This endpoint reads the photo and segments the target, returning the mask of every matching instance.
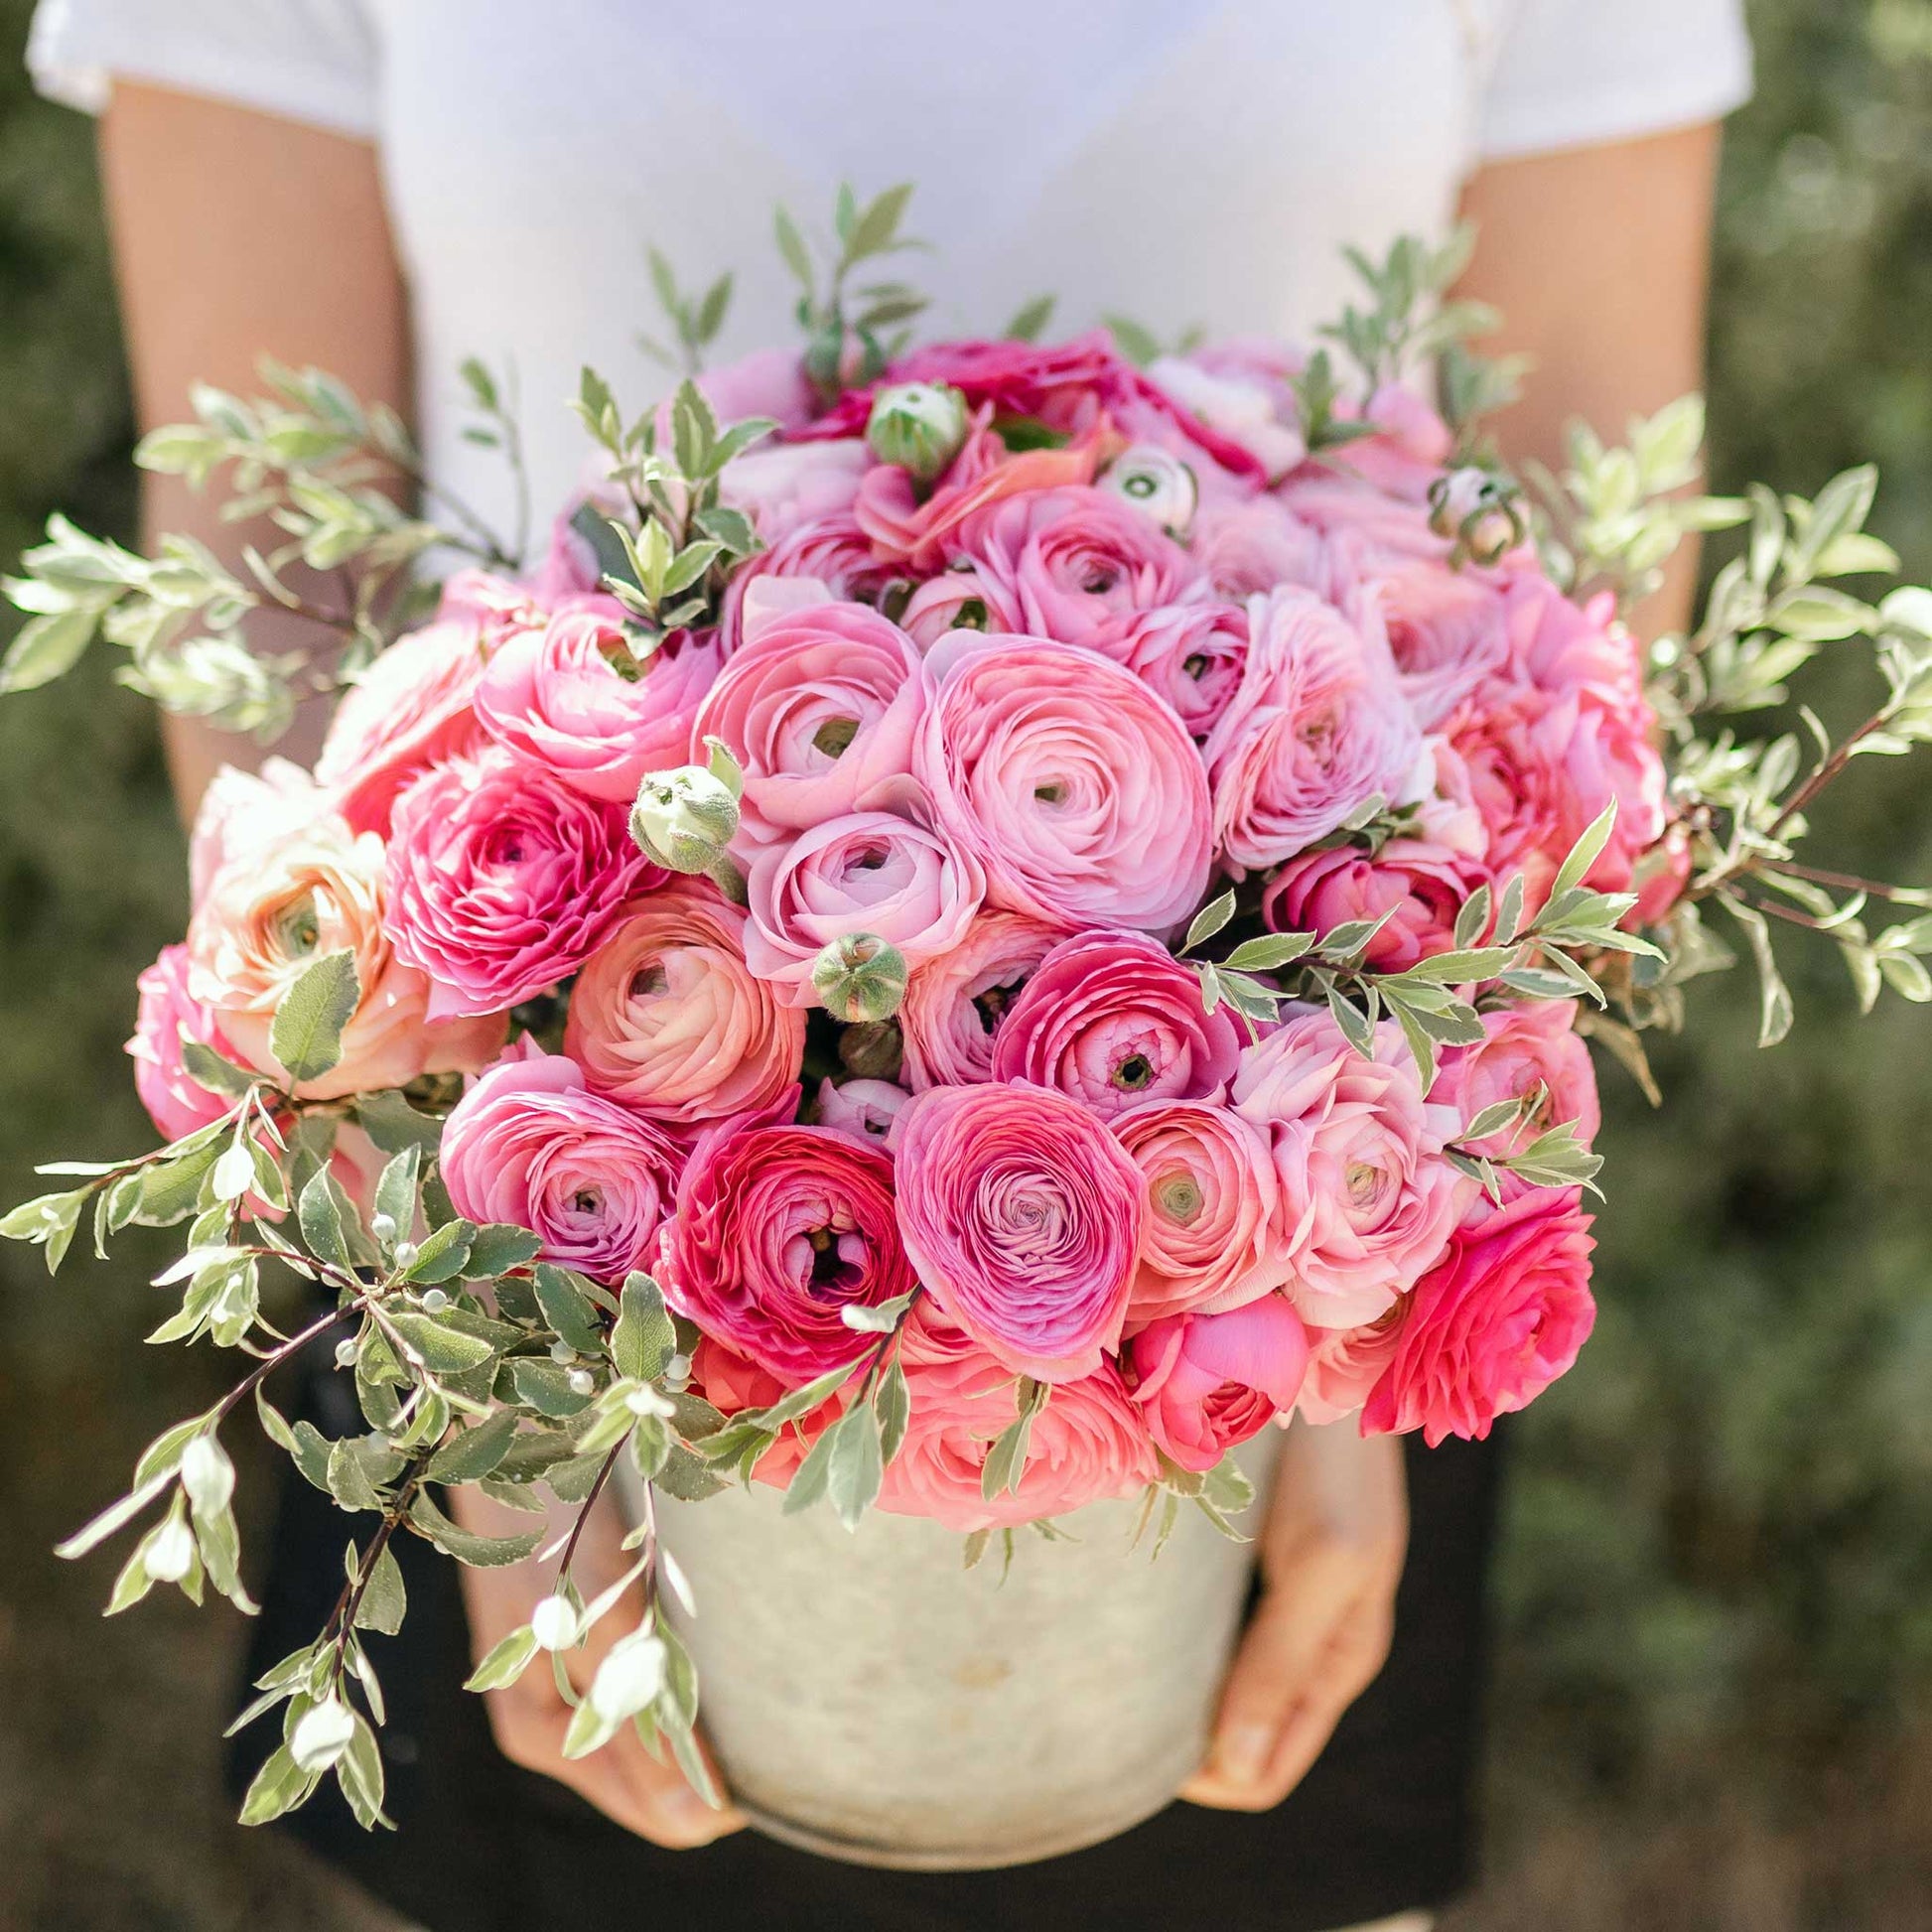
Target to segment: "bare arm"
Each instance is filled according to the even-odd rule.
[[[190,385],[199,378],[244,394],[256,392],[259,358],[328,368],[364,397],[410,413],[405,296],[384,210],[374,150],[364,143],[222,103],[141,85],[118,83],[101,129],[101,162],[139,421],[143,429],[188,417]],[[198,537],[238,570],[241,547],[265,532],[218,521],[213,492],[195,493],[178,478],[148,476],[143,484],[143,535],[178,529]],[[221,762],[258,763],[260,748],[195,720],[167,719],[163,726],[177,796],[187,815]],[[320,719],[305,716],[283,749],[304,759],[314,752]],[[280,614],[260,618],[256,638],[272,642]]]

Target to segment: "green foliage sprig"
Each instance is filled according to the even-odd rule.
[[[781,205],[774,212],[774,231],[779,254],[801,288],[794,313],[806,337],[805,371],[828,404],[847,385],[863,386],[879,377],[908,340],[903,329],[928,306],[927,300],[905,281],[891,279],[854,285],[851,278],[863,265],[926,245],[900,230],[912,184],[891,187],[862,206],[849,185],[840,186],[834,207],[832,244],[815,250],[798,224]]]

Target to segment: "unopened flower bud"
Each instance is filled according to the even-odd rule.
[[[579,1635],[579,1617],[575,1607],[564,1595],[553,1593],[542,1598],[533,1608],[530,1619],[530,1628],[539,1647],[547,1651],[556,1652],[568,1648]]]
[[[653,1703],[664,1683],[666,1652],[662,1641],[651,1632],[637,1631],[614,1644],[598,1671],[588,1698],[595,1712],[608,1724],[621,1724]]]
[[[372,1216],[370,1223],[370,1232],[380,1242],[392,1241],[399,1230],[393,1216],[383,1212],[378,1212]]]
[[[951,385],[914,382],[891,386],[875,396],[867,432],[868,447],[880,463],[900,466],[919,483],[930,483],[948,468],[967,438],[968,412],[964,395]]]
[[[1517,486],[1511,480],[1476,467],[1466,467],[1439,477],[1429,488],[1430,529],[1439,536],[1454,540],[1453,561],[1472,561],[1485,566],[1494,564],[1526,538],[1528,527]]]
[[[418,1257],[419,1250],[415,1243],[406,1241],[398,1244],[394,1254],[395,1265],[399,1269],[406,1270],[414,1264]]]
[[[1151,444],[1132,447],[1112,463],[1099,481],[1101,487],[1122,497],[1147,514],[1176,539],[1184,540],[1192,524],[1198,500],[1197,484],[1191,468],[1171,453]]]
[[[587,1370],[580,1367],[571,1370],[567,1376],[567,1385],[572,1392],[581,1396],[588,1396],[593,1393],[596,1385],[594,1376]]]
[[[185,1520],[178,1515],[170,1517],[154,1534],[142,1555],[142,1564],[150,1578],[163,1583],[179,1583],[188,1573],[194,1560],[195,1546],[193,1536]]]
[[[899,1028],[894,1021],[848,1025],[839,1035],[837,1048],[841,1066],[855,1078],[898,1081],[903,1061],[903,1038]]]
[[[340,1368],[349,1369],[354,1367],[358,1358],[359,1350],[357,1341],[353,1339],[345,1339],[337,1344],[335,1352],[335,1361]]]
[[[552,1360],[560,1364],[569,1364],[576,1360],[576,1351],[569,1342],[560,1338],[551,1344],[550,1353]]]
[[[210,1435],[198,1435],[190,1440],[182,1453],[181,1478],[192,1508],[198,1517],[206,1519],[219,1516],[231,1499],[235,1484],[235,1471],[227,1455]]]
[[[708,873],[725,859],[727,846],[738,831],[740,815],[737,797],[727,782],[703,766],[689,765],[644,776],[629,823],[632,837],[647,857],[673,871],[689,874]]]
[[[422,1307],[424,1311],[433,1315],[443,1312],[449,1306],[450,1301],[448,1294],[440,1288],[431,1288],[425,1292],[422,1298]]]
[[[345,1704],[332,1697],[318,1704],[299,1720],[290,1737],[289,1750],[298,1767],[307,1773],[325,1770],[339,1759],[353,1738],[355,1727],[354,1716]]]
[[[900,952],[874,933],[853,933],[830,942],[820,951],[812,970],[812,985],[824,1007],[838,1020],[852,1024],[885,1022],[897,1012],[905,990],[908,969]]]

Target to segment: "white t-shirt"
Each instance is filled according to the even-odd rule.
[[[376,140],[415,321],[421,432],[432,473],[473,499],[500,506],[508,493],[495,458],[465,443],[456,365],[469,352],[517,367],[536,502],[558,503],[579,476],[585,444],[561,403],[585,359],[603,368],[627,406],[665,382],[634,339],[661,326],[645,271],[645,244],[659,246],[689,283],[734,268],[738,290],[719,357],[790,338],[793,289],[770,241],[773,204],[817,221],[846,178],[862,193],[915,180],[910,226],[939,244],[906,269],[935,298],[923,334],[995,333],[1033,296],[1057,292],[1056,335],[1121,312],[1169,338],[1197,323],[1212,333],[1302,337],[1349,292],[1341,245],[1380,251],[1399,232],[1444,230],[1460,182],[1479,161],[1641,135],[1724,115],[1749,93],[1751,57],[1736,0],[40,0],[28,58],[45,92],[97,111],[116,73]]]

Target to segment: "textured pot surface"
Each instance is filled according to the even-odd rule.
[[[1096,1503],[1057,1520],[1074,1544],[1017,1531],[1013,1568],[1002,1585],[999,1538],[975,1571],[962,1568],[962,1538],[929,1521],[873,1513],[851,1534],[823,1506],[784,1518],[778,1492],[760,1486],[694,1504],[658,1499],[660,1535],[690,1579],[699,1614],[681,1622],[700,1669],[702,1722],[739,1804],[770,1835],[851,1862],[927,1868],[978,1868],[1054,1856],[1117,1835],[1162,1808],[1198,1762],[1253,1570],[1253,1545],[1229,1542],[1188,1505],[1159,1561],[1129,1547],[1138,1503]],[[1239,1453],[1264,1496],[1281,1442],[1272,1429]],[[1252,1535],[1262,1503],[1242,1523]]]

